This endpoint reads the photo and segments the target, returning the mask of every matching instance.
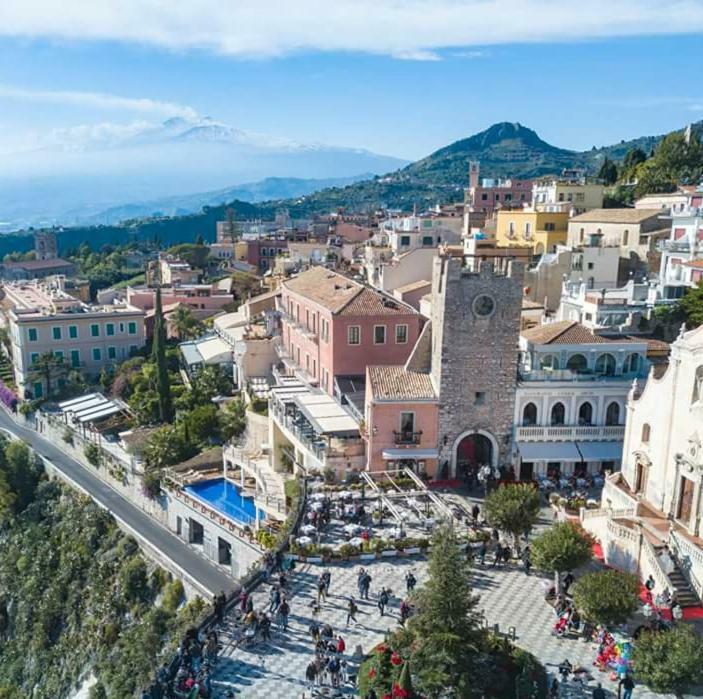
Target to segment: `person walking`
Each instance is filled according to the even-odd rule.
[[[563,590],[565,594],[567,594],[571,586],[575,580],[575,577],[571,571],[569,571],[564,578],[563,583]]]
[[[596,688],[593,689],[592,698],[595,699],[606,699],[606,695],[601,683],[599,681]]]
[[[357,624],[356,614],[358,610],[358,608],[353,597],[350,597],[348,602],[347,613],[346,626],[350,626],[349,625],[350,620]]]
[[[307,665],[305,674],[306,680],[308,684],[308,688],[311,693],[313,692],[316,683],[317,671],[317,665],[314,659]]]
[[[324,577],[320,576],[318,580],[318,586],[317,603],[319,607],[322,601],[326,601],[326,583]]]
[[[385,612],[385,608],[389,601],[389,595],[385,588],[386,587],[382,587],[378,600],[377,605],[379,609],[381,618],[383,617]]]
[[[372,579],[368,571],[365,571],[363,579],[363,583],[362,590],[361,599],[368,600],[369,596],[370,586]]]
[[[620,681],[619,686],[619,690],[621,687],[623,691],[622,695],[622,699],[631,699],[633,691],[635,685],[633,679],[628,672]]]
[[[266,613],[264,613],[261,618],[259,622],[259,627],[261,634],[262,640],[266,642],[270,640],[270,619]]]
[[[280,592],[279,588],[274,586],[270,588],[269,597],[270,602],[269,607],[269,613],[273,613],[277,609],[280,604],[281,600]]]
[[[525,574],[529,576],[531,567],[532,566],[531,561],[531,556],[530,547],[526,546],[522,553],[522,558],[524,570]]]
[[[290,611],[290,608],[287,601],[283,599],[278,607],[276,619],[277,619],[277,624],[282,631],[286,632],[288,627],[288,619]]]
[[[493,567],[495,567],[502,562],[503,556],[503,550],[499,541],[495,545],[495,552],[493,564]]]
[[[359,597],[363,598],[364,581],[366,573],[365,569],[362,567],[357,575],[357,586]]]
[[[329,594],[329,589],[331,581],[331,573],[332,572],[326,571],[322,573],[322,578],[324,582],[325,586],[325,599]]]
[[[485,540],[481,542],[478,554],[480,564],[483,566],[485,565],[485,560],[487,552],[487,545]]]
[[[472,508],[471,512],[474,525],[478,523],[478,521],[480,513],[480,509],[479,505],[475,503]]]
[[[411,571],[406,574],[406,590],[408,594],[413,591],[416,585],[417,581],[415,577]]]

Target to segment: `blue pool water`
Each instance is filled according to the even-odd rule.
[[[185,491],[194,496],[199,498],[224,514],[243,524],[250,524],[254,522],[256,517],[256,508],[253,498],[241,495],[238,488],[231,482],[220,477],[212,480],[202,481],[185,487]],[[264,520],[264,514],[260,511],[259,515],[260,519]]]

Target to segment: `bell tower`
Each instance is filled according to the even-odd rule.
[[[434,260],[432,287],[432,379],[439,396],[439,467],[446,477],[461,477],[469,470],[488,464],[494,467],[509,464],[513,424],[524,269],[520,262],[503,260],[500,269],[484,259],[473,272],[465,267],[461,258],[439,257]]]

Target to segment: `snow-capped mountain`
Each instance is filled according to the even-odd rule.
[[[301,143],[288,139],[244,130],[207,118],[174,117],[160,124],[139,121],[128,124],[103,123],[54,130],[31,150],[4,154],[0,160],[0,229],[5,230],[31,225],[70,224],[79,223],[108,208],[173,196],[220,189],[272,177],[311,179],[347,178],[363,173],[383,174],[405,165],[406,161],[361,149]]]

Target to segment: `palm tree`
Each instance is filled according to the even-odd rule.
[[[43,381],[46,385],[47,397],[51,397],[53,390],[53,380],[64,377],[68,373],[68,368],[62,356],[49,352],[41,353],[30,367],[30,378],[34,381]]]
[[[191,308],[184,305],[179,305],[169,316],[169,321],[181,341],[198,337],[202,332],[202,324],[194,315]]]

